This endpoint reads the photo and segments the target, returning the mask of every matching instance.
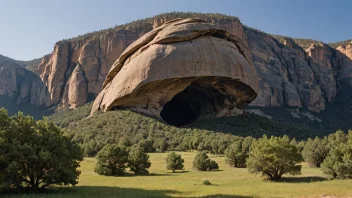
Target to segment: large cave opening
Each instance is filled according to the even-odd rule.
[[[162,110],[160,114],[162,119],[166,122],[171,125],[178,126],[187,125],[201,117],[214,117],[217,112],[217,109],[223,105],[225,100],[225,95],[218,90],[212,87],[197,85],[199,84],[192,84],[182,91],[174,96],[171,100],[164,105]]]

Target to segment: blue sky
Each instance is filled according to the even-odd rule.
[[[301,38],[311,38],[325,42],[331,42],[352,39],[352,1],[344,0],[241,0],[164,0],[91,0],[0,0],[0,54],[20,60],[28,60],[40,57],[51,52],[55,42],[63,39],[129,22],[134,20],[148,17],[162,13],[173,11],[187,11],[221,13],[239,17],[242,23],[269,33]]]

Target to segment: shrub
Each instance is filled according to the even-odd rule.
[[[175,152],[171,152],[170,155],[169,153],[166,159],[166,162],[167,170],[172,170],[172,172],[175,172],[177,170],[183,170],[184,167],[183,162],[184,164],[184,159],[182,159],[181,155],[177,155]]]
[[[125,171],[126,165],[128,161],[128,152],[124,149],[115,144],[108,144],[102,148],[103,149],[99,151],[97,155],[97,163],[94,170],[97,173],[101,175],[109,175],[116,176],[125,174]]]
[[[195,156],[193,163],[193,168],[200,171],[210,171],[219,168],[217,163],[214,161],[209,159],[209,158],[205,151],[203,151],[199,153]]]
[[[6,111],[0,108],[0,185],[4,188],[13,187],[19,189],[24,188],[28,188],[34,191],[44,188],[51,185],[73,185],[77,184],[77,180],[80,173],[77,169],[81,160],[83,160],[83,154],[79,146],[63,135],[60,129],[46,119],[41,121],[34,121],[33,117],[25,116],[19,112],[15,117],[9,118]]]
[[[217,163],[213,160],[210,160],[210,163],[208,169],[209,171],[214,170],[220,169],[219,168],[219,167]]]
[[[339,179],[352,178],[352,131],[349,131],[349,132],[348,136],[347,136],[340,132],[338,132],[334,134],[329,136],[330,140],[334,140],[333,144],[334,144],[325,160],[324,161],[321,166],[323,173],[335,178]],[[340,138],[335,138],[338,137]]]
[[[233,143],[225,150],[226,163],[234,167],[242,168],[246,167],[246,158],[248,157],[248,153],[243,149],[242,148],[242,141],[237,141]]]
[[[212,185],[212,183],[208,180],[204,180],[203,183],[203,185]]]
[[[302,152],[304,158],[306,162],[316,167],[320,167],[320,165],[324,160],[328,154],[330,149],[329,150],[329,146],[327,138],[321,139],[317,137],[314,140],[310,138],[308,139],[304,148]]]
[[[298,152],[296,147],[290,144],[290,140],[287,136],[281,137],[272,137],[269,139],[265,134],[263,137],[253,142],[247,163],[247,166],[250,173],[261,173],[266,176],[271,180],[278,180],[285,174],[297,175],[301,173],[301,165],[296,165],[304,160],[303,159],[302,155]]]
[[[148,155],[143,151],[145,150],[137,145],[135,145],[131,147],[131,150],[129,154],[128,161],[128,166],[132,172],[133,172],[137,175],[142,175],[149,174],[148,170],[147,170],[151,165],[150,161],[149,160],[149,155]]]

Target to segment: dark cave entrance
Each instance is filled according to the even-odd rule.
[[[211,117],[216,114],[218,108],[224,105],[225,95],[215,88],[192,84],[185,89],[181,92],[177,94],[168,102],[164,106],[160,114],[162,119],[171,125],[180,126],[189,124],[193,121],[197,120],[200,116],[204,116]]]

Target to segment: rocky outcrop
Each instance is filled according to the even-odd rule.
[[[305,107],[312,111],[319,112],[325,109],[325,105],[333,100],[337,92],[337,84],[339,80],[337,74],[341,65],[340,58],[336,56],[336,50],[325,44],[311,44],[308,48],[304,49],[297,44],[291,39],[287,38],[281,43],[271,36],[248,28],[246,31],[249,41],[249,46],[251,50],[254,64],[258,73],[260,80],[260,91],[256,100],[250,105],[266,107],[275,106]]]
[[[2,60],[0,63],[0,96],[6,96],[12,100],[13,104],[18,104],[25,103],[29,105],[48,107],[48,92],[45,85],[42,82],[35,74],[27,70],[19,65],[13,61],[9,60]],[[1,105],[3,101],[0,101]]]
[[[337,59],[339,62],[339,69],[337,72],[337,80],[345,82],[349,84],[350,85],[352,85],[352,40],[350,43],[342,45],[338,47],[337,48],[338,53],[337,54]]]
[[[94,36],[81,40],[61,41],[55,44],[53,53],[44,57],[41,62],[36,71],[42,80],[47,86],[50,94],[50,101],[47,102],[51,105],[56,105],[59,107],[68,107],[73,108],[81,105],[84,100],[87,102],[95,98],[102,89],[102,85],[112,65],[116,60],[129,45],[147,32],[161,25],[166,21],[173,18],[162,17],[160,18],[155,18],[154,23],[148,23],[140,24],[136,27],[127,26],[123,28],[118,28],[114,31]],[[231,19],[226,18],[220,19],[203,15],[201,19],[218,24],[221,28],[225,29],[230,33],[240,38],[243,42],[243,47],[247,57],[252,58],[248,48],[247,37],[239,20],[235,18]],[[67,90],[73,87],[77,84],[83,86],[81,82],[75,82],[76,78],[71,77],[77,65],[80,65],[83,77],[87,87],[86,89],[80,89],[80,92]],[[80,101],[78,101],[72,98],[80,98]]]
[[[231,115],[236,107],[241,109],[256,98],[258,90],[258,81],[255,69],[246,55],[250,53],[244,46],[242,39],[229,33],[220,26],[197,19],[177,19],[169,21],[149,32],[133,43],[124,51],[111,68],[103,85],[103,89],[93,104],[92,112],[99,110],[107,111],[117,108],[132,108],[141,112],[145,112],[163,119],[170,124],[179,125],[187,124],[194,120],[214,118],[226,115]]]

